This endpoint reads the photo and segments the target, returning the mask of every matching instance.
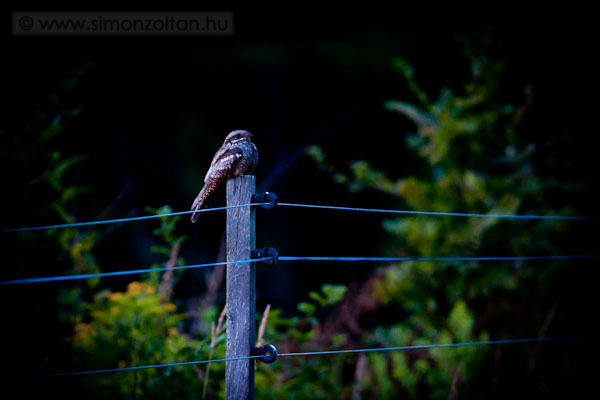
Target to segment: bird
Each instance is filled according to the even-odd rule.
[[[255,145],[251,140],[252,134],[245,130],[234,130],[227,135],[223,144],[216,153],[213,158],[209,169],[204,179],[204,185],[192,204],[191,211],[203,209],[218,203],[224,198],[226,184],[227,180],[235,176],[239,176],[252,174],[258,162],[258,151]],[[193,224],[198,218],[200,213],[193,213],[190,220]]]

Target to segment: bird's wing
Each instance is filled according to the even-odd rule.
[[[225,175],[231,174],[235,169],[235,167],[243,157],[242,151],[238,148],[232,148],[222,152],[216,154],[206,175],[204,181],[206,183],[211,179]]]

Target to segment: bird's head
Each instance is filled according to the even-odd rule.
[[[240,142],[247,141],[251,141],[250,137],[254,136],[249,132],[245,130],[235,130],[228,134],[228,135],[225,140],[225,144],[236,144]]]

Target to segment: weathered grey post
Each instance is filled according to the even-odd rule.
[[[227,322],[226,341],[226,357],[231,358],[249,356],[255,345],[255,263],[239,263],[227,265],[226,292]],[[251,254],[256,245],[255,234],[255,208],[250,206],[227,209],[226,233],[227,237],[227,260],[232,261],[252,259]],[[245,359],[226,362],[226,399],[230,400],[247,399],[254,399],[254,359]],[[230,179],[227,183],[227,206],[250,204],[256,187],[255,176],[247,175]]]

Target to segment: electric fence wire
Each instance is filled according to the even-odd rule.
[[[314,257],[292,256],[279,256],[278,259],[282,261],[344,261],[348,262],[367,261],[386,262],[403,261],[509,261],[550,260],[587,259],[600,258],[600,254],[596,255],[521,256],[491,257]],[[0,286],[7,285],[27,284],[62,281],[114,276],[153,272],[160,272],[168,270],[174,270],[191,269],[243,263],[256,262],[271,260],[270,256],[252,259],[224,262],[220,262],[171,267],[151,268],[132,270],[128,270],[100,273],[32,278],[19,279],[6,281],[0,281]]]
[[[416,215],[447,216],[490,218],[515,219],[527,220],[529,219],[548,220],[600,220],[599,216],[571,216],[549,215],[517,215],[495,214],[467,213],[399,210],[348,207],[279,202],[278,206],[350,211],[362,212],[383,213]],[[143,220],[188,214],[223,210],[242,207],[267,205],[271,203],[252,203],[240,205],[217,207],[198,210],[182,211],[162,214],[123,218],[83,222],[50,225],[27,227],[3,229],[2,233],[20,232],[86,226],[126,222]]]
[[[218,207],[195,210],[184,211],[133,217],[93,221],[72,223],[49,225],[30,227],[12,228],[4,229],[0,232],[4,233],[43,230],[76,227],[96,225],[126,222],[144,220],[189,214],[215,211],[231,209],[252,206],[258,206],[266,204],[264,203],[250,203],[239,205]]]
[[[511,339],[501,340],[483,341],[458,343],[444,344],[418,345],[393,347],[377,348],[349,349],[350,350],[334,350],[307,352],[287,353],[282,353],[277,355],[282,357],[289,356],[305,356],[326,355],[370,352],[404,350],[416,350],[423,349],[444,348],[459,347],[483,345],[508,344],[521,343],[575,339],[582,338],[578,336],[567,336],[563,337],[544,337],[520,339]]]
[[[600,217],[594,216],[583,216],[537,215],[530,215],[526,214],[522,215],[491,214],[473,213],[441,212],[423,211],[401,210],[382,209],[362,208],[307,204],[293,203],[286,203],[278,202],[277,204],[281,206],[320,209],[324,209],[361,212],[386,213],[420,215],[443,216],[453,216],[466,217],[489,218],[520,219],[535,219],[558,220],[598,220]]]
[[[278,259],[284,261],[343,261],[347,262],[364,261],[375,261],[379,262],[398,261],[516,261],[539,260],[555,260],[578,259],[583,259],[600,258],[600,254],[596,255],[568,255],[546,256],[511,256],[489,257],[314,257],[292,256],[279,256]]]
[[[280,353],[277,357],[308,356],[314,356],[344,354],[357,353],[389,351],[404,351],[441,348],[451,348],[473,346],[511,344],[553,341],[560,341],[577,339],[581,339],[581,336],[563,336],[559,337],[543,337],[519,339],[494,340],[444,344],[436,344],[373,348],[352,349],[289,353]],[[255,356],[248,356],[209,360],[204,360],[174,363],[161,364],[118,368],[69,372],[39,376],[39,378],[62,377],[94,374],[114,372],[120,372],[156,368],[162,368],[202,364],[217,362],[226,362],[261,358],[265,356],[256,354]]]
[[[176,270],[193,269],[234,264],[264,261],[270,258],[256,258],[252,259],[224,262],[220,262],[170,267],[151,268],[132,270],[126,270],[110,272],[74,275],[66,275],[58,276],[20,279],[5,281],[0,281],[0,286],[5,285],[27,284],[49,282],[63,281],[94,278],[135,274],[139,273],[160,272],[168,270]]]
[[[41,376],[39,377],[53,377],[87,375],[114,372],[120,372],[138,370],[158,368],[164,368],[182,366],[204,364],[219,362],[224,362],[242,360],[260,358],[264,357],[261,355],[257,355],[255,356],[249,356],[229,358],[208,360],[203,360],[184,362],[161,364],[140,366],[108,369],[81,371],[70,372],[53,374]]]

